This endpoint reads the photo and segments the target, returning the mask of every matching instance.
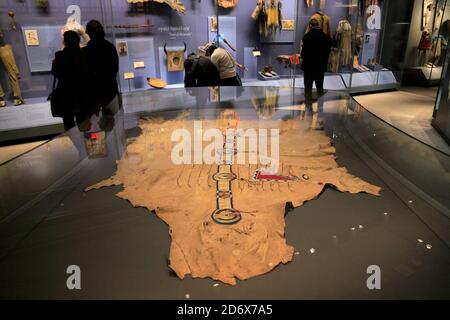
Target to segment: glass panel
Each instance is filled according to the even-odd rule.
[[[450,155],[413,138],[384,122],[368,112],[355,101],[351,101],[350,106],[350,112],[344,124],[345,129],[355,141],[366,149],[374,160],[380,163],[389,172],[402,179],[404,184],[416,191],[419,196],[440,212],[450,217],[450,191],[449,187],[450,181],[447,171],[450,166]],[[411,155],[414,155],[414,161],[410,160]]]
[[[355,52],[358,56],[354,58],[350,88],[351,92],[366,92],[396,88],[401,79],[401,71],[396,73],[395,71],[401,63],[403,56],[402,51],[394,52],[393,42],[397,45],[402,45],[398,38],[398,34],[402,35],[405,27],[408,29],[408,22],[405,23],[400,31],[396,30],[402,23],[394,12],[401,12],[407,15],[408,9],[406,4],[399,10],[393,7],[399,1],[382,1],[374,0],[372,1],[358,1],[358,9],[359,16],[353,19],[356,31],[354,40],[355,48]],[[347,84],[349,75],[344,75]],[[357,4],[353,2],[354,7]]]
[[[309,21],[314,18],[319,21],[323,31],[333,39],[333,48],[330,55],[329,63],[325,77],[324,86],[325,90],[345,90],[349,85],[351,68],[353,61],[354,42],[352,38],[353,36],[353,26],[354,20],[358,15],[358,8],[353,5],[352,1],[339,1],[329,0],[327,1],[299,1],[298,36],[300,45],[298,49],[301,50],[302,39],[309,29]],[[303,71],[298,67],[296,83],[296,87],[304,87]],[[341,74],[346,74],[348,77],[341,78]],[[347,79],[347,83],[343,82]]]

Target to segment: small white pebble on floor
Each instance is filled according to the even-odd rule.
[[[411,204],[414,202],[411,200],[409,200],[408,203]]]
[[[186,299],[190,299],[190,294],[186,294],[185,297]]]
[[[426,248],[430,250],[432,247],[429,243],[428,245],[427,243]]]
[[[311,248],[310,251],[313,255],[315,253],[315,249],[313,248]]]
[[[363,225],[359,225],[359,229],[363,229],[365,227]]]
[[[299,255],[301,253],[297,251],[296,253],[295,251],[295,255]]]
[[[374,132],[373,136],[376,137],[376,134]]]
[[[351,230],[354,231],[355,231],[355,227],[352,227]]]
[[[214,287],[218,287],[219,285],[220,284],[216,283],[212,286]]]
[[[423,243],[423,240],[421,239],[417,239],[417,240],[419,243]]]
[[[387,216],[388,214],[388,212],[384,212],[384,215]]]

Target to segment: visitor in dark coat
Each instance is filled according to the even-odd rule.
[[[332,39],[327,34],[323,32],[318,21],[315,19],[310,20],[310,31],[304,35],[301,55],[302,63],[301,68],[304,72],[304,77],[305,93],[313,92],[312,91],[314,81],[319,95],[323,95],[324,91],[323,86],[325,73],[328,67],[328,62],[332,44]]]
[[[105,32],[101,23],[96,20],[91,20],[86,27],[86,32],[89,36],[90,40],[87,45],[83,50],[87,57],[89,73],[89,83],[91,99],[91,109],[93,113],[98,113],[100,109],[105,107],[115,99],[119,91],[118,89],[117,76],[119,69],[119,58],[115,46],[105,39]]]
[[[86,80],[88,75],[87,68],[87,61],[80,47],[80,37],[75,31],[68,31],[63,34],[64,45],[64,49],[60,51],[56,52],[52,67],[52,73],[55,77],[57,81],[57,88],[58,94],[61,99],[59,103],[65,129],[67,130],[75,126],[75,121],[79,125],[88,120],[89,99]]]

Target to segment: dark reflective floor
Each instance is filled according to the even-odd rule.
[[[189,294],[191,299],[236,299],[361,298],[365,299],[394,298],[450,298],[450,274],[449,223],[445,214],[448,209],[448,168],[449,159],[407,139],[360,108],[345,93],[331,92],[313,102],[305,100],[302,89],[262,88],[223,88],[218,92],[207,88],[187,92],[183,89],[127,98],[124,107],[106,127],[102,117],[92,119],[93,127],[87,132],[81,132],[75,128],[45,145],[0,167],[1,200],[0,247],[0,298],[76,299],[97,298],[183,299]],[[365,194],[352,195],[328,189],[319,198],[289,212],[286,217],[286,239],[297,251],[293,262],[280,266],[268,274],[240,282],[234,287],[222,284],[214,287],[214,281],[207,279],[179,279],[171,273],[167,265],[170,241],[167,226],[148,210],[134,207],[115,196],[121,187],[108,188],[85,193],[84,188],[112,175],[116,169],[116,161],[123,155],[127,144],[141,133],[137,125],[140,118],[148,116],[172,119],[187,112],[187,119],[216,119],[224,108],[235,108],[243,119],[258,119],[262,124],[277,119],[293,118],[310,123],[312,130],[323,130],[332,139],[337,151],[337,162],[358,177],[383,188],[382,197],[376,197]],[[77,264],[82,269],[82,290],[69,291],[66,287],[66,267]],[[366,289],[367,269],[371,264],[380,266],[382,273],[382,289],[373,291]]]

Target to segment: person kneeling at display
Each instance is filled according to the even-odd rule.
[[[211,61],[215,64],[219,71],[220,75],[220,86],[243,86],[240,78],[236,71],[236,67],[240,68],[241,70],[245,70],[245,66],[240,64],[233,58],[229,52],[222,48],[218,48],[215,43],[210,42],[201,49],[205,52],[206,56],[210,57]]]
[[[52,67],[52,72],[57,82],[56,90],[58,94],[57,110],[57,114],[62,116],[65,129],[66,131],[75,126],[75,119],[81,130],[89,121],[88,116],[89,102],[87,93],[88,91],[87,85],[88,69],[87,60],[80,47],[80,37],[75,31],[68,31],[63,34],[64,48],[63,50],[56,52]]]
[[[220,85],[220,75],[219,71],[216,66],[209,58],[202,56],[197,56],[195,53],[191,53],[185,61],[184,64],[185,70],[185,74],[184,83],[186,88],[191,87],[214,87]]]

